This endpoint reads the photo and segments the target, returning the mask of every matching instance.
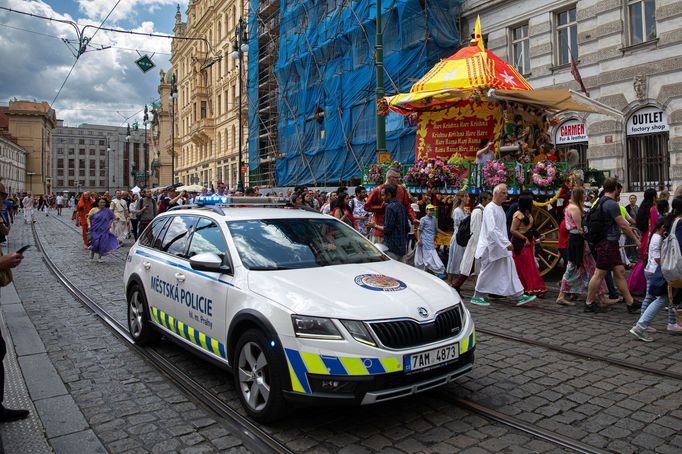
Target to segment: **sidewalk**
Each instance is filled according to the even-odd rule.
[[[4,404],[9,408],[22,408],[30,410],[28,419],[8,423],[0,424],[1,452],[8,453],[17,453],[21,452],[40,453],[107,452],[88,425],[83,415],[64,385],[47,354],[45,347],[34,326],[26,313],[13,284],[0,289],[0,326],[7,345],[7,354],[4,361],[5,369],[5,395]]]

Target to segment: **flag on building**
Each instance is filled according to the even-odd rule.
[[[583,92],[584,92],[586,96],[590,96],[583,82],[582,78],[578,69],[577,64],[573,56],[572,52],[569,52],[570,56],[571,68],[571,73],[576,81],[580,85],[582,93]]]

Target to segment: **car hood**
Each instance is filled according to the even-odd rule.
[[[406,317],[422,320],[432,319],[435,313],[460,301],[455,292],[441,280],[427,273],[390,259],[384,262],[329,266],[325,267],[275,271],[250,271],[248,277],[248,284],[251,291],[285,306],[295,314],[346,319],[367,320]],[[424,318],[423,309],[428,313]]]

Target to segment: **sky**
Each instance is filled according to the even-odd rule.
[[[81,56],[52,107],[67,126],[77,126],[84,123],[122,126],[135,120],[141,122],[143,106],[158,99],[159,69],[169,69],[171,40],[104,31],[96,31],[88,26],[84,36],[92,37],[90,50]],[[6,105],[13,98],[52,103],[76,59],[63,39],[76,40],[76,30],[72,25],[31,17],[0,9],[0,105]],[[184,22],[187,0],[120,0],[103,27],[171,35],[175,20],[176,6],[179,2]],[[0,0],[1,7],[76,23],[81,28],[86,25],[98,26],[119,0]],[[151,56],[156,67],[144,74],[135,64],[135,60],[146,54]],[[111,48],[101,50],[93,50],[102,46]]]

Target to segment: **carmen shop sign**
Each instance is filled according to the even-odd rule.
[[[651,134],[669,131],[666,113],[660,109],[653,107],[645,107],[635,112],[627,121],[626,130],[627,135],[634,135]]]
[[[568,120],[559,125],[555,132],[555,145],[582,142],[588,142],[588,137],[586,131],[586,127],[584,123],[577,120]]]

